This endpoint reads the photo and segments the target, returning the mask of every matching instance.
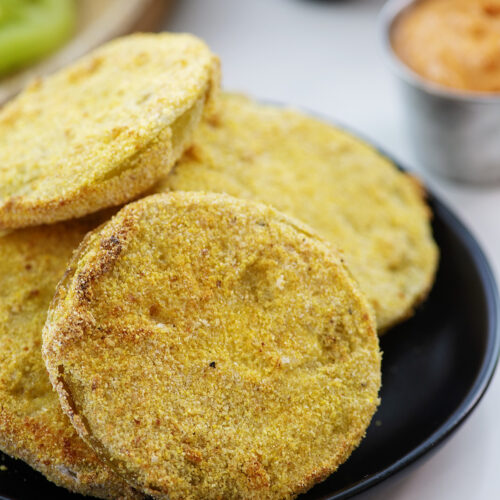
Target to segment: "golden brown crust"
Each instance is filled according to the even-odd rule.
[[[242,96],[222,94],[217,110],[205,119],[195,132],[193,144],[166,179],[156,188],[158,192],[174,190],[224,192],[233,196],[260,201],[302,220],[344,251],[348,267],[375,310],[379,334],[407,318],[432,286],[438,258],[438,250],[433,240],[429,220],[432,214],[425,201],[425,189],[412,177],[397,170],[392,163],[358,139],[329,125],[291,110],[261,105]]]
[[[71,254],[87,231],[95,227],[107,214],[101,214],[95,217],[50,226],[14,231],[0,237],[0,448],[10,455],[23,460],[46,476],[49,480],[74,492],[104,498],[142,498],[99,460],[95,454],[79,437],[66,416],[61,410],[58,398],[51,385],[41,356],[42,330],[48,308],[58,281],[63,274]]]
[[[344,268],[340,257],[308,227],[266,206],[221,195],[180,192],[149,197],[124,207],[107,225],[90,233],[74,258],[70,271],[60,284],[43,333],[43,354],[53,386],[58,390],[62,407],[82,437],[127,481],[157,498],[293,498],[336,470],[359,443],[378,404],[380,380],[380,357],[373,316],[367,303]]]
[[[80,216],[129,201],[152,186],[160,177],[168,172],[187,145],[200,118],[206,102],[211,100],[218,87],[219,73],[218,61],[202,41],[190,35],[158,34],[137,34],[110,42],[71,66],[32,85],[0,111],[0,228],[13,228],[54,222]]]

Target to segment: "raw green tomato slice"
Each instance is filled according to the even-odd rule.
[[[70,36],[74,28],[76,19],[76,11],[75,0],[0,0],[0,74],[4,74],[29,64],[48,54],[57,48]]]

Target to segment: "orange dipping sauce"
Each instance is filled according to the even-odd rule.
[[[421,0],[404,12],[394,24],[391,38],[393,49],[400,59],[414,71],[427,80],[459,90],[489,93],[500,93],[500,0]]]

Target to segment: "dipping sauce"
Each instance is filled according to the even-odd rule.
[[[436,83],[459,90],[491,93],[500,92],[500,0],[421,0],[404,12],[394,25],[391,38],[393,49],[402,61],[422,77]]]

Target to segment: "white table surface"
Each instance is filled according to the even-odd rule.
[[[285,102],[325,114],[357,130],[383,147],[409,168],[420,173],[431,187],[455,210],[476,236],[491,259],[498,278],[500,269],[500,187],[476,188],[453,184],[434,177],[423,171],[414,158],[405,129],[405,111],[398,95],[395,79],[385,64],[377,38],[377,15],[384,2],[380,0],[177,0],[165,24],[167,30],[192,32],[205,39],[222,60],[223,84],[227,89],[244,91],[258,97]],[[484,398],[474,413],[447,443],[432,458],[396,484],[389,484],[373,492],[359,496],[360,500],[421,500],[425,499],[482,500],[500,500],[500,377],[498,373]]]

